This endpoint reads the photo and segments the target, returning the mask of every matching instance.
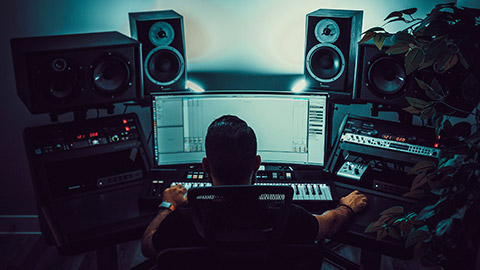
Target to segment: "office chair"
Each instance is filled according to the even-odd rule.
[[[218,186],[213,187],[190,189],[188,193],[189,207],[191,208],[192,218],[198,233],[206,240],[206,247],[188,247],[163,250],[157,257],[158,269],[290,269],[314,269],[321,270],[322,256],[321,248],[315,244],[288,244],[282,243],[281,239],[285,230],[293,195],[293,188],[286,186]]]

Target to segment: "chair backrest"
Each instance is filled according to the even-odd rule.
[[[278,242],[285,229],[293,194],[293,189],[288,186],[262,186],[245,185],[241,186],[220,186],[191,189],[188,193],[189,206],[192,212],[192,217],[196,228],[199,233],[206,241],[209,246],[242,245],[262,245],[273,244]]]
[[[313,243],[306,245],[294,245],[281,243],[281,236],[285,231],[294,190],[289,186],[214,186],[216,187],[196,188],[188,190],[188,199],[193,221],[199,234],[206,239],[207,247],[191,247],[167,249],[160,252],[157,257],[158,269],[211,269],[227,269],[231,270],[242,269],[273,269],[277,270],[308,269],[321,269],[323,255],[321,248]]]

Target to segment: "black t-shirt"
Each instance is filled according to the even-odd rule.
[[[197,246],[201,246],[205,245],[205,241],[197,232],[188,208],[179,208],[170,214],[162,221],[153,237],[153,243],[158,252],[167,248],[173,248]],[[304,209],[296,205],[292,204],[285,232],[282,240],[284,243],[293,244],[310,244],[315,241],[318,231],[318,222],[314,216]]]

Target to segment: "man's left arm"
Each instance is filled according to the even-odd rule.
[[[149,225],[146,229],[143,235],[142,239],[142,243],[141,247],[142,253],[145,257],[155,258],[158,253],[153,243],[153,236],[164,219],[172,212],[178,207],[185,205],[187,202],[187,198],[185,197],[186,189],[180,185],[176,185],[166,189],[165,190],[162,197],[164,202],[172,203],[170,208],[161,208],[156,216]]]

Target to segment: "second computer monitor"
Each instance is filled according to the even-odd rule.
[[[235,93],[228,93],[216,94],[158,94],[152,96],[154,163],[155,167],[166,165],[187,164],[200,163],[205,154],[205,146],[204,142],[208,126],[216,119],[224,115],[235,115],[244,120],[254,130],[257,137],[258,153],[262,158],[262,163],[283,164],[295,164],[323,166],[325,161],[326,145],[327,96],[318,94],[314,95],[281,94]]]

